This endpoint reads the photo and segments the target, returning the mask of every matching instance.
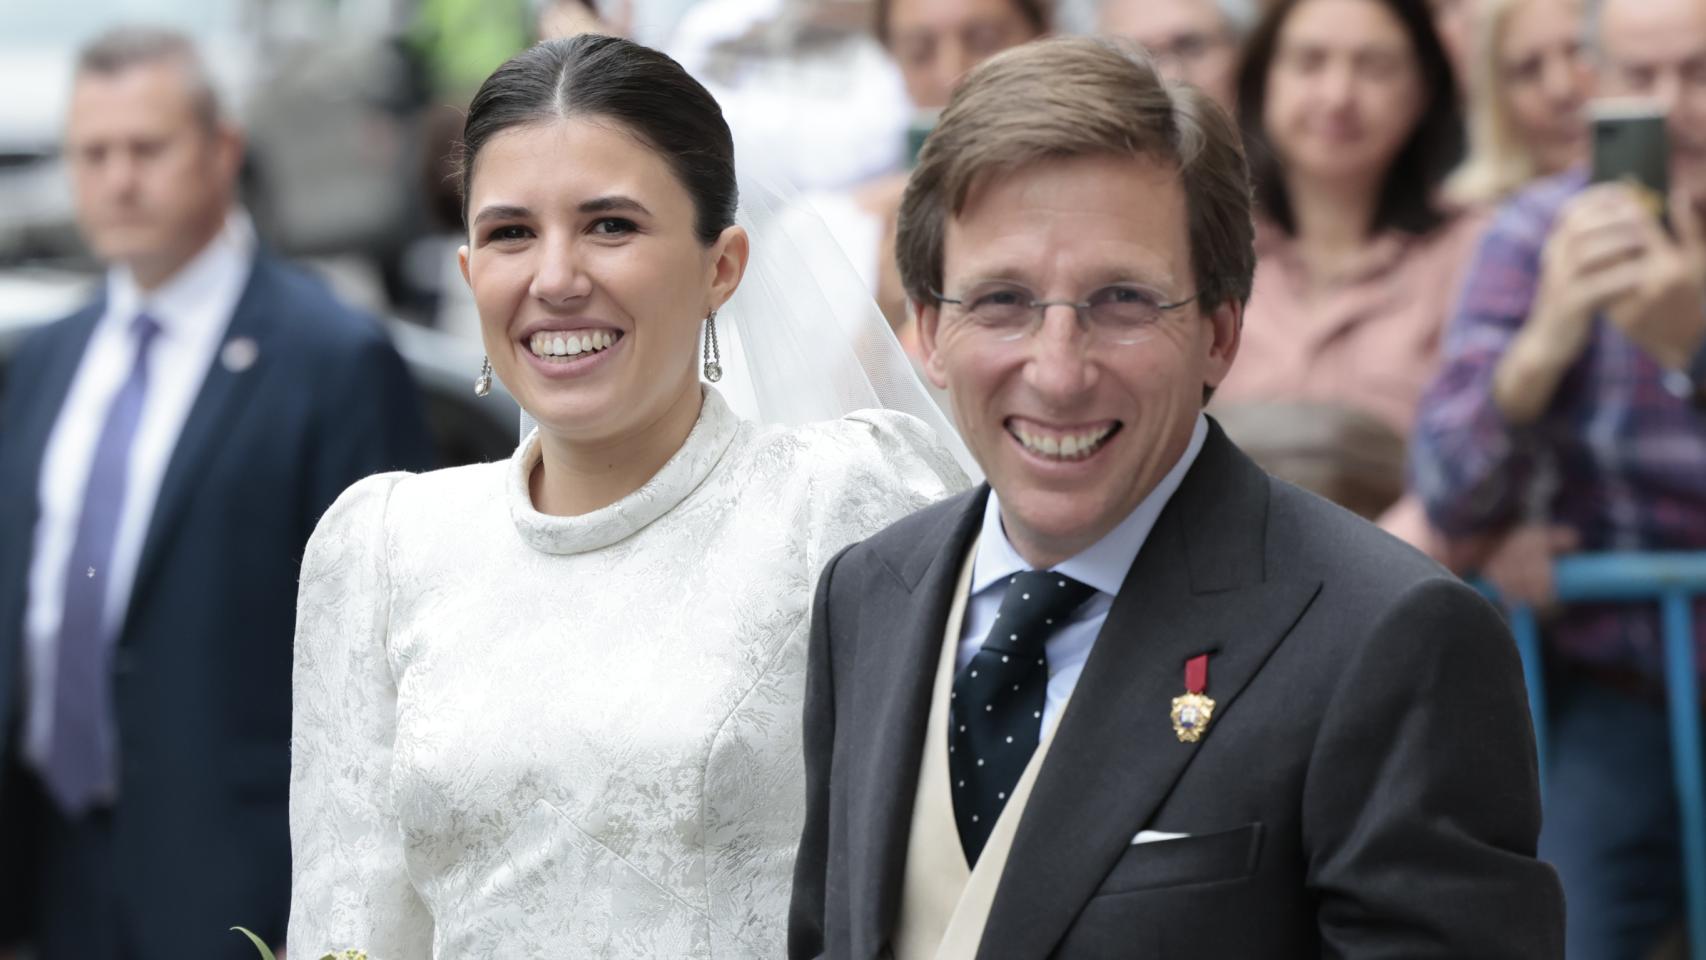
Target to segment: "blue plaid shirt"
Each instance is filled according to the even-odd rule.
[[[1586,174],[1577,172],[1542,181],[1509,200],[1497,213],[1483,237],[1443,343],[1441,369],[1422,399],[1412,442],[1412,484],[1434,524],[1449,537],[1497,532],[1521,520],[1544,519],[1576,529],[1584,551],[1706,550],[1706,415],[1663,389],[1661,366],[1603,318],[1597,319],[1590,340],[1540,420],[1521,427],[1506,422],[1492,399],[1496,366],[1527,317],[1538,288],[1542,248],[1565,203],[1587,185]],[[1570,607],[1547,632],[1549,647],[1567,661],[1658,676],[1662,662],[1657,610],[1650,605],[1583,605]],[[1706,600],[1695,603],[1696,655],[1706,665]]]

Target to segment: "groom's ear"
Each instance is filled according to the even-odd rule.
[[[918,331],[920,348],[923,354],[924,372],[934,386],[942,390],[947,390],[945,368],[938,346],[937,335],[939,328],[940,304],[921,305],[909,299],[906,307],[912,314]]]

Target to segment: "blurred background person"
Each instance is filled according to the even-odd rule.
[[[610,16],[605,16],[593,0],[544,0],[537,17],[535,34],[539,41],[565,38],[587,33],[618,36],[625,36],[629,33],[632,16],[632,0],[622,0],[618,3],[611,3],[612,11]]]
[[[837,190],[901,168],[908,110],[900,74],[869,30],[870,0],[703,0],[687,13],[669,44],[669,53],[717,97],[742,157],[742,174],[776,178],[803,190]]]
[[[942,109],[961,78],[975,65],[1002,51],[1048,33],[1051,26],[1049,0],[874,0],[873,24],[879,40],[886,46],[901,70],[911,102],[924,118],[920,124],[933,123],[934,115]]]
[[[432,456],[417,392],[376,321],[341,304],[317,281],[259,248],[248,215],[235,202],[243,138],[223,114],[198,54],[181,34],[135,28],[108,33],[84,49],[77,65],[64,143],[80,227],[93,253],[111,267],[94,303],[26,340],[11,364],[0,425],[0,885],[25,896],[0,897],[0,928],[29,944],[37,960],[253,956],[227,928],[242,923],[279,943],[288,909],[289,855],[286,813],[289,762],[291,649],[298,563],[317,517],[347,485],[379,469],[430,466]]]
[[[1002,51],[1047,34],[1051,28],[1049,0],[874,0],[872,21],[876,35],[900,69],[913,113],[908,127],[905,171],[867,183],[848,194],[842,203],[812,198],[857,268],[871,278],[877,302],[915,363],[920,361],[920,348],[895,262],[894,241],[899,201],[916,153],[958,82],[971,68]]]
[[[1589,129],[1585,108],[1596,87],[1593,67],[1585,48],[1582,0],[1479,0],[1474,30],[1468,104],[1469,155],[1447,183],[1448,197],[1465,207],[1486,207],[1537,178],[1555,175],[1586,161]]]
[[[1240,45],[1259,13],[1257,0],[1103,0],[1099,8],[1098,27],[1101,33],[1133,40],[1148,49],[1163,77],[1192,84],[1213,96],[1226,110],[1234,109],[1236,72]]]
[[[1607,93],[1652,98],[1668,115],[1670,231],[1633,188],[1617,182],[1589,187],[1587,171],[1578,170],[1532,185],[1499,209],[1480,248],[1445,340],[1442,369],[1420,406],[1412,453],[1414,483],[1435,525],[1453,538],[1502,538],[1518,524],[1540,520],[1556,526],[1525,535],[1529,574],[1502,576],[1528,585],[1532,601],[1547,600],[1553,555],[1566,549],[1696,551],[1706,549],[1706,251],[1700,202],[1706,198],[1706,0],[1604,0],[1597,17],[1600,82]],[[1657,610],[1649,604],[1582,604],[1562,609],[1545,625],[1551,762],[1540,854],[1557,866],[1567,894],[1567,953],[1571,958],[1643,957],[1681,915],[1682,880]],[[1706,650],[1706,602],[1694,604],[1696,650]]]
[[[1244,324],[1240,363],[1217,392],[1215,407],[1238,424],[1235,407],[1287,402],[1365,432],[1370,416],[1399,438],[1407,437],[1420,393],[1431,371],[1453,284],[1477,225],[1446,208],[1436,197],[1459,154],[1461,122],[1448,62],[1422,0],[1281,0],[1270,8],[1251,36],[1238,81],[1238,110],[1250,151],[1258,206],[1257,273]],[[1313,427],[1277,428],[1234,437],[1265,464],[1277,464]],[[1411,540],[1424,539],[1419,510],[1406,509],[1389,520]],[[1385,487],[1402,490],[1402,464],[1396,463]],[[1350,433],[1338,446],[1350,456]]]
[[[1467,90],[1472,68],[1472,26],[1480,0],[1427,0],[1427,4],[1437,34],[1449,60],[1455,85],[1460,94]]]

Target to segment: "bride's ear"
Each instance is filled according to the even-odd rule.
[[[469,270],[469,257],[470,249],[467,244],[462,244],[457,251],[457,259],[461,274],[466,284],[472,289],[471,280]]]
[[[736,224],[725,229],[710,249],[710,301],[718,308],[725,304],[739,286],[750,258],[750,240],[746,230]]]

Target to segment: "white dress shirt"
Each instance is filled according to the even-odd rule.
[[[223,338],[252,269],[255,245],[252,223],[245,213],[233,210],[220,234],[174,276],[152,292],[140,289],[128,269],[114,268],[108,272],[106,307],[91,336],[49,438],[38,483],[38,517],[34,532],[25,627],[28,693],[25,738],[26,755],[39,766],[46,761],[51,739],[58,636],[66,587],[65,578],[98,440],[113,400],[130,373],[138,345],[132,322],[144,312],[161,327],[149,350],[147,387],[131,450],[127,484],[106,585],[102,624],[110,642],[122,625],[138,563],[163,477],[183,426]]]
[[[1051,568],[1097,590],[1045,643],[1049,674],[1041,730],[1042,737],[1052,730],[1074,689],[1118,591],[1159,516],[1199,454],[1207,435],[1207,419],[1200,412],[1185,453],[1143,501],[1107,535],[1080,553]],[[1017,553],[1004,532],[997,493],[990,491],[975,559],[956,668],[962,671],[982,647],[998,614],[1009,576],[1034,569]]]

